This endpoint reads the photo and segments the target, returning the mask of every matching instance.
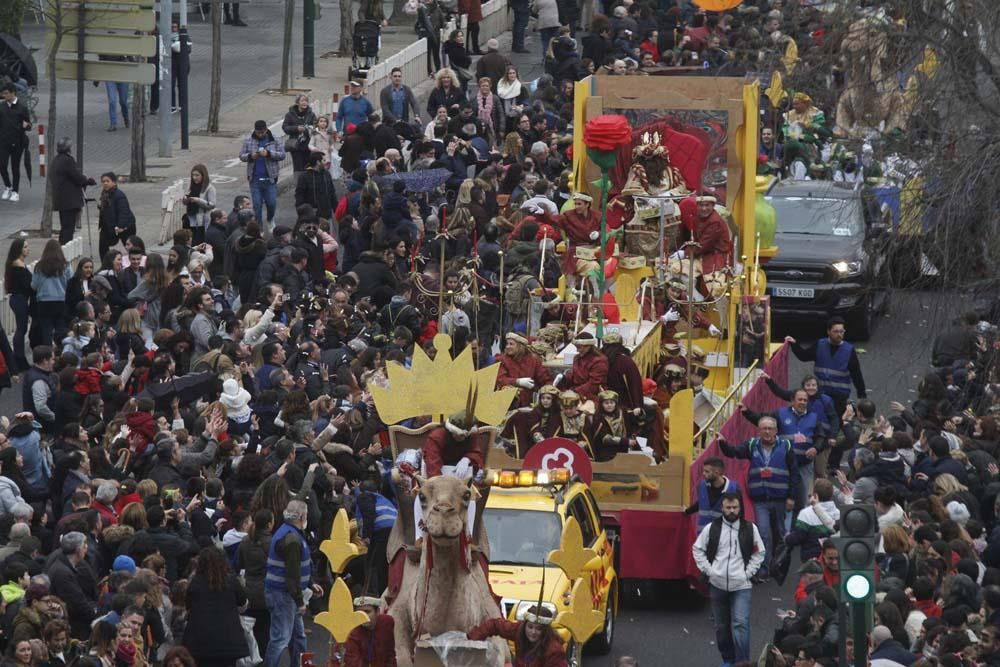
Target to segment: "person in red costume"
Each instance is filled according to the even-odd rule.
[[[515,402],[515,407],[527,407],[531,405],[534,388],[550,383],[552,379],[551,373],[544,366],[540,357],[529,349],[529,340],[513,331],[506,335],[506,343],[504,353],[500,355],[499,362],[500,366],[497,377],[497,387],[515,386],[519,389]]]
[[[430,478],[442,475],[444,466],[453,466],[455,476],[460,477],[470,476],[484,467],[483,452],[487,444],[487,434],[478,434],[472,417],[467,419],[465,411],[453,415],[446,421],[444,426],[436,428],[429,433],[422,449],[422,453],[425,477]]]
[[[573,361],[572,369],[564,375],[560,374],[555,380],[554,384],[562,389],[574,391],[585,401],[589,400],[596,401],[597,394],[607,382],[608,372],[608,360],[596,347],[597,341],[590,333],[581,332],[573,342],[577,349],[577,354]]]
[[[523,621],[514,622],[499,618],[488,619],[467,632],[469,640],[482,641],[489,637],[498,636],[514,643],[513,667],[567,667],[568,663],[564,647],[556,634],[552,630],[551,625],[554,619],[551,611],[538,605],[533,605],[526,612]]]
[[[697,215],[693,229],[688,232],[686,240],[692,241],[698,244],[682,247],[670,256],[670,260],[683,260],[692,256],[701,259],[703,276],[732,266],[732,240],[728,225],[715,209],[716,196],[704,194],[697,197]]]
[[[684,279],[674,278],[667,282],[665,295],[657,289],[652,299],[647,299],[643,306],[643,319],[650,320],[656,318],[660,320],[663,325],[661,331],[661,341],[666,342],[671,342],[675,339],[676,331],[679,322],[687,323],[689,310],[693,307],[692,323],[695,328],[708,330],[709,335],[717,337],[722,333],[708,318],[703,312],[704,306],[687,304],[690,300],[686,292],[686,285]]]
[[[572,195],[574,206],[572,210],[567,211],[556,218],[555,223],[566,235],[567,239],[573,244],[594,245],[599,241],[600,223],[600,217],[597,211],[592,210],[592,198],[585,193],[577,192]]]
[[[353,629],[346,642],[346,650],[343,663],[344,667],[397,667],[394,631],[394,620],[392,616],[379,613],[379,598],[366,596],[354,598],[354,609],[366,613],[369,620]]]

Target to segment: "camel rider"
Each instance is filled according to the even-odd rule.
[[[581,397],[575,391],[564,391],[559,395],[560,409],[560,415],[550,437],[559,437],[566,438],[577,443],[593,457],[593,452],[587,436],[586,421],[587,414],[581,410]]]
[[[346,650],[343,662],[343,667],[396,667],[396,652],[394,632],[394,620],[392,616],[379,613],[380,599],[375,597],[363,596],[354,599],[354,610],[364,612],[369,619],[351,631],[346,642]]]
[[[525,612],[523,621],[515,622],[500,618],[489,619],[469,630],[467,636],[470,640],[481,641],[493,636],[499,636],[514,644],[513,667],[568,667],[567,657],[562,643],[551,627],[554,617],[553,613],[540,605],[533,605]]]
[[[592,446],[594,459],[598,461],[607,461],[613,459],[618,452],[627,452],[638,447],[630,422],[631,414],[625,415],[619,405],[619,395],[613,390],[603,390],[598,395],[599,403],[598,412],[588,420],[587,431],[587,437]]]
[[[497,376],[497,388],[509,386],[514,386],[519,389],[516,400],[515,407],[527,407],[531,405],[534,388],[550,383],[552,379],[551,372],[544,366],[541,357],[530,350],[528,339],[514,332],[509,332],[506,336],[505,352],[499,356],[499,370]]]
[[[468,478],[483,468],[483,453],[487,445],[488,434],[478,433],[474,416],[467,416],[464,410],[449,417],[443,426],[436,428],[429,433],[422,449],[422,454],[425,477],[431,478],[448,472],[458,477]]]
[[[283,512],[284,522],[274,533],[269,548],[264,586],[265,600],[271,621],[269,642],[264,660],[265,667],[278,667],[284,653],[289,648],[292,665],[300,664],[301,653],[306,649],[306,638],[303,621],[309,599],[313,594],[322,595],[322,587],[312,583],[311,570],[311,554],[305,534],[308,508],[305,502],[291,499]]]
[[[580,332],[572,342],[578,350],[570,371],[555,378],[554,385],[563,389],[576,392],[585,401],[593,401],[601,387],[606,385],[608,377],[608,360],[597,348],[597,340],[589,332]]]
[[[704,461],[702,469],[702,479],[698,482],[696,492],[697,501],[685,509],[685,514],[698,513],[698,532],[717,518],[722,516],[721,504],[723,495],[729,493],[742,493],[739,484],[724,475],[724,460],[718,457],[709,457]]]

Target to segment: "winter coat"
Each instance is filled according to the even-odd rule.
[[[253,611],[266,609],[264,594],[264,581],[266,574],[267,557],[272,535],[271,532],[261,528],[253,538],[249,536],[245,537],[239,546],[236,571],[243,571],[248,599],[248,609]]]
[[[293,104],[286,113],[282,123],[282,131],[288,137],[298,138],[299,136],[305,137],[295,145],[302,147],[296,148],[293,152],[308,154],[309,127],[317,125],[317,117],[311,108],[307,108],[304,112],[299,110],[297,104]],[[303,126],[307,129],[300,133],[298,126]]]
[[[518,390],[516,402],[519,407],[526,407],[531,405],[533,391],[516,386],[516,381],[521,378],[529,378],[535,381],[535,390],[552,381],[552,374],[542,363],[541,359],[533,353],[527,353],[520,357],[516,358],[506,354],[502,354],[499,359],[499,369],[496,380],[497,387],[515,386]]]
[[[750,580],[761,566],[765,556],[765,549],[759,533],[755,525],[751,524],[753,539],[753,551],[747,563],[740,546],[739,530],[744,518],[731,523],[721,518],[702,528],[693,547],[693,556],[698,569],[709,577],[709,582],[713,587],[730,592],[752,588]],[[707,552],[710,532],[717,521],[722,524],[717,550],[713,560],[709,562]]]
[[[468,14],[468,23],[474,23],[482,21],[483,19],[481,0],[458,0],[458,12],[461,14]]]
[[[332,178],[329,172],[325,169],[319,169],[308,167],[299,175],[295,190],[295,205],[309,204],[315,208],[317,216],[322,219],[331,220],[338,201],[336,195]]]
[[[60,152],[52,160],[47,170],[47,177],[52,183],[52,204],[53,210],[60,211],[82,209],[84,205],[83,188],[89,184],[93,185],[93,181],[84,175],[72,155]]]
[[[356,302],[363,298],[372,296],[377,288],[384,286],[394,289],[397,287],[397,280],[392,270],[383,260],[380,253],[368,251],[362,254],[358,262],[353,268],[354,273],[358,276],[358,287],[353,296],[353,300]]]
[[[561,26],[558,7],[556,0],[532,0],[532,10],[537,13],[536,26],[538,30],[542,30],[550,28],[557,28]]]
[[[250,301],[252,287],[255,280],[258,268],[266,254],[266,245],[262,238],[245,235],[237,241],[237,248],[236,267],[239,271],[238,284],[241,297],[246,303]]]
[[[19,503],[23,503],[24,499],[22,498],[20,489],[14,481],[9,478],[4,476],[0,476],[0,514],[7,514],[13,511],[14,506]]]
[[[310,279],[314,281],[319,281],[325,279],[325,266],[323,257],[324,253],[322,243],[318,237],[312,239],[300,232],[294,239],[292,245],[306,251],[308,258],[306,271]]]
[[[239,616],[239,610],[247,601],[246,591],[236,576],[228,574],[222,591],[209,590],[206,577],[196,573],[191,579],[187,594],[186,605],[189,615],[182,642],[197,661],[234,661],[249,654]]]
[[[75,567],[71,564],[65,554],[57,553],[47,571],[51,580],[50,592],[63,600],[66,605],[73,636],[79,638],[90,637],[90,624],[96,615],[95,610],[97,592],[94,586],[96,579],[84,560]]]
[[[443,106],[451,112],[453,106],[460,106],[467,98],[464,90],[456,87],[449,88],[447,91],[441,86],[435,86],[429,96],[427,104],[427,113],[430,118],[434,118],[438,108]]]
[[[107,240],[124,240],[129,236],[136,234],[136,219],[131,209],[126,195],[120,188],[116,187],[108,195],[108,206],[100,208],[98,226],[101,237]],[[116,234],[115,228],[124,229],[121,233]]]

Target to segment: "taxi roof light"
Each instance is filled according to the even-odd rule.
[[[498,470],[493,472],[491,478],[492,485],[502,488],[521,488],[537,486],[553,486],[568,483],[572,477],[571,472],[567,469],[561,468],[557,469],[536,471],[532,470]]]

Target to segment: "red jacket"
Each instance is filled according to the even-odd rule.
[[[83,396],[100,393],[100,382],[102,375],[101,371],[96,368],[87,368],[77,370],[75,374],[75,379],[74,392]]]
[[[596,395],[607,382],[608,374],[608,365],[607,358],[601,353],[595,350],[584,355],[579,354],[574,358],[572,368],[564,377],[564,381],[560,389],[572,390],[579,394],[583,401],[596,400]]]
[[[103,526],[105,527],[117,524],[118,517],[114,508],[105,505],[96,500],[92,502],[91,508],[97,510],[101,517]]]
[[[707,219],[696,219],[694,239],[699,245],[689,247],[689,252],[702,260],[702,273],[707,274],[721,270],[731,265],[732,241],[728,225],[717,212],[712,212]]]
[[[136,412],[127,414],[126,422],[131,431],[129,440],[134,449],[136,455],[142,455],[155,436],[157,431],[156,423],[151,413],[147,412]]]
[[[497,377],[497,388],[509,386],[516,386],[515,381],[520,378],[529,378],[535,381],[535,390],[551,382],[552,376],[549,370],[545,368],[540,358],[532,353],[527,353],[518,359],[505,354],[499,355],[499,369]],[[525,407],[530,405],[533,391],[519,388],[517,399],[517,407]]]
[[[914,601],[914,608],[924,613],[929,618],[940,618],[942,614],[942,608],[933,600],[918,600]]]
[[[554,667],[567,667],[568,664],[564,647],[557,637],[551,638],[543,650],[540,663],[535,656],[529,663],[526,656],[527,648],[522,644],[520,629],[524,622],[517,623],[498,618],[492,618],[472,628],[467,634],[469,640],[480,641],[492,636],[498,636],[515,643],[515,653],[513,661],[513,667]]]
[[[484,467],[483,452],[486,446],[486,435],[478,435],[459,441],[443,427],[437,427],[428,435],[422,450],[425,473],[428,478],[440,476],[444,465],[456,465],[464,457],[468,458],[476,471]]]
[[[379,614],[376,618],[374,631],[364,626],[360,626],[351,631],[346,642],[346,651],[343,663],[343,667],[393,667],[397,666],[394,638],[394,620],[392,616],[385,614]]]
[[[823,578],[824,584],[836,590],[839,585],[839,571],[835,571],[828,569],[821,554],[814,559],[823,566]],[[806,590],[805,580],[803,577],[798,583],[794,596],[795,602],[799,603],[809,594]]]
[[[134,502],[142,504],[143,500],[141,496],[138,493],[134,492],[130,494],[119,496],[115,501],[114,508],[116,513],[120,514],[126,505]]]

